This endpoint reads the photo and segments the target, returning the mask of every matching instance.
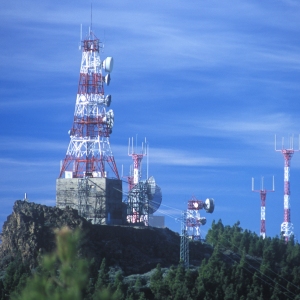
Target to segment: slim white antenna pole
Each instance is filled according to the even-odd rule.
[[[147,179],[149,178],[149,174],[148,176],[149,172],[149,144],[146,144],[147,150]]]
[[[82,34],[82,23],[80,26],[80,39],[79,46],[79,50],[81,50]]]
[[[91,32],[92,30],[92,2],[91,4]]]
[[[137,150],[137,137],[138,135],[136,133],[136,146],[135,151],[138,151]],[[138,152],[134,152],[136,153]]]

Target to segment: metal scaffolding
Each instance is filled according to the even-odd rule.
[[[188,234],[186,228],[187,216],[187,212],[185,211],[182,212],[181,229],[180,248],[180,262],[182,262],[184,264],[185,268],[189,268],[189,239]]]

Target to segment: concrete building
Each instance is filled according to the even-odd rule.
[[[56,206],[63,209],[67,206],[78,210],[79,215],[85,218],[94,224],[101,224],[122,225],[122,181],[118,179],[111,179],[103,177],[94,177],[90,178],[86,177],[84,178],[58,178],[56,181]]]
[[[165,217],[163,216],[159,216],[149,215],[149,226],[161,228],[165,228]]]

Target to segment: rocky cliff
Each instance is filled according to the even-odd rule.
[[[80,228],[83,234],[82,242],[79,251],[81,256],[91,259],[93,258],[98,264],[105,257],[109,265],[119,267],[123,270],[125,274],[139,274],[147,272],[154,268],[159,263],[165,267],[178,264],[180,249],[180,236],[166,228],[164,229],[149,227],[110,226],[106,225],[93,225],[78,215],[77,210],[68,208],[63,210],[55,207],[51,207],[23,201],[15,201],[13,209],[13,213],[9,216],[3,226],[2,235],[2,244],[0,250],[0,269],[4,269],[10,261],[19,256],[33,268],[36,266],[39,253],[44,253],[51,252],[55,247],[54,229],[66,226],[70,227],[71,229]],[[204,257],[210,256],[212,250],[209,246],[198,243],[191,243],[190,248],[190,261],[198,265]]]

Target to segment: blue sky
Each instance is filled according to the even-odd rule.
[[[213,219],[232,225],[239,220],[243,228],[259,233],[260,223],[260,195],[251,191],[251,178],[254,176],[257,190],[262,175],[265,179],[265,188],[272,189],[272,176],[275,176],[275,192],[267,194],[266,209],[266,235],[273,236],[279,234],[283,216],[283,155],[274,151],[274,134],[280,139],[295,133],[295,144],[298,145],[300,80],[300,5],[298,1],[233,1],[212,0],[208,1],[104,1],[93,2],[93,31],[105,44],[103,57],[113,55],[115,63],[110,85],[105,91],[112,95],[112,108],[115,114],[115,125],[110,139],[113,152],[120,172],[122,164],[127,171],[132,160],[127,155],[128,138],[137,135],[139,145],[146,136],[150,144],[149,174],[154,176],[163,193],[162,211],[176,218],[180,210],[186,209],[186,203],[194,195],[197,199],[215,198],[216,209],[212,215],[201,213],[208,221],[201,231],[205,235]],[[78,49],[80,25],[83,24],[83,34],[87,33],[90,22],[90,4],[85,1],[2,1],[0,13],[1,39],[0,55],[1,109],[0,151],[1,171],[0,178],[1,226],[11,212],[14,201],[23,198],[26,191],[30,201],[55,206],[55,181],[59,174],[60,161],[64,158],[69,141],[68,131],[72,124],[81,58],[81,53]],[[295,153],[291,163],[291,216],[296,236],[300,239],[300,153]],[[181,225],[172,218],[166,218],[166,225],[177,232]]]

